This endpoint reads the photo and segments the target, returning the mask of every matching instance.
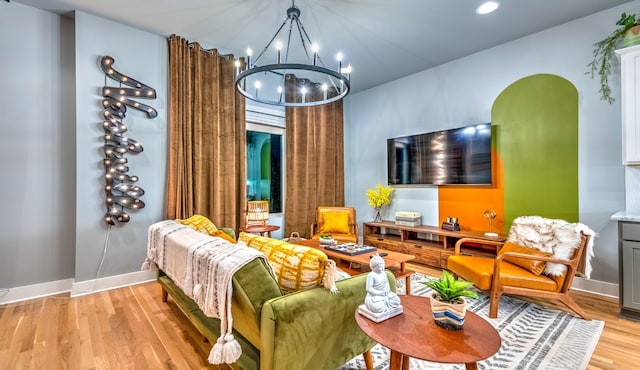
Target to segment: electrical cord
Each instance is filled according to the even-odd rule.
[[[98,279],[102,270],[103,265],[106,258],[107,251],[110,238],[110,232],[112,225],[108,224],[107,226],[107,230],[104,244],[103,248],[103,252],[99,266],[96,272],[96,280]]]
[[[107,226],[107,230],[103,247],[103,252],[101,258],[93,283],[93,288],[76,292],[81,294],[90,293],[94,292],[96,288],[96,284],[101,274],[104,263],[106,259],[110,238],[110,233],[112,225],[108,224]]]

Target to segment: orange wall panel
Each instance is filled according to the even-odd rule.
[[[497,213],[496,217],[492,222],[492,232],[504,233],[504,182],[501,159],[496,150],[495,145],[492,149],[493,173],[493,184],[489,186],[441,186],[438,188],[439,210],[439,219],[440,223],[444,222],[447,217],[457,217],[460,223],[461,229],[485,232],[488,231],[489,223],[487,219],[483,217],[483,212],[488,209],[492,209]]]

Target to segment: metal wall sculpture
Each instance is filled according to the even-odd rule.
[[[101,60],[101,67],[105,74],[105,85],[102,90],[103,98],[101,102],[103,121],[102,125],[105,132],[103,149],[104,153],[105,181],[106,204],[107,210],[104,220],[109,225],[129,222],[130,216],[124,209],[131,209],[135,210],[144,208],[145,203],[138,198],[144,194],[144,190],[136,184],[139,180],[138,176],[128,174],[129,169],[127,165],[128,161],[124,154],[131,153],[139,153],[143,151],[142,145],[134,139],[124,135],[128,127],[122,122],[126,114],[127,106],[145,112],[148,118],[156,118],[157,110],[130,98],[156,99],[156,90],[113,69],[114,59],[109,56],[103,56]],[[119,86],[107,86],[108,78],[118,82]]]

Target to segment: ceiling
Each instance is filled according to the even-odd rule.
[[[311,39],[319,44],[322,59],[328,67],[339,50],[343,53],[345,62],[352,65],[352,91],[361,91],[563,23],[631,1],[625,0],[499,0],[501,5],[495,12],[483,16],[475,14],[475,8],[485,0],[295,0],[301,11],[300,19]],[[16,2],[59,13],[63,13],[76,9],[164,36],[175,34],[199,43],[204,47],[242,56],[249,45],[257,52],[264,48],[286,17],[286,9],[291,6],[291,0],[113,0],[106,1],[86,0],[17,0]],[[611,19],[612,27],[617,19]]]

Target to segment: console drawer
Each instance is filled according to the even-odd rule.
[[[440,250],[419,244],[411,243],[402,243],[408,252],[405,253],[414,255],[416,258],[414,261],[418,263],[424,264],[429,266],[440,267],[440,261],[441,257]]]
[[[374,246],[379,249],[388,250],[401,253],[406,253],[406,249],[401,244],[396,241],[392,241],[379,238],[375,238],[371,237],[372,238],[364,238],[363,240],[364,244]]]

